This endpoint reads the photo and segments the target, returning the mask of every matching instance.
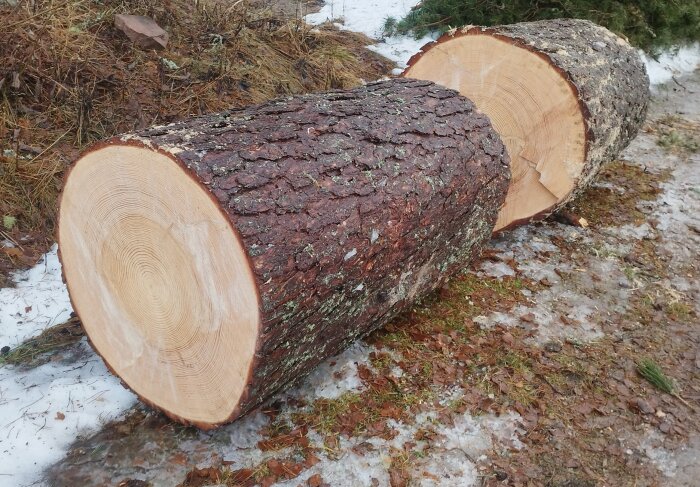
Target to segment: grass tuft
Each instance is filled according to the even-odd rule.
[[[658,365],[650,359],[644,359],[639,362],[637,369],[640,375],[655,387],[664,392],[673,395],[677,395],[675,384],[670,378],[666,376]]]
[[[49,361],[51,352],[61,349],[80,341],[85,334],[81,324],[78,318],[72,318],[65,323],[51,327],[45,330],[38,336],[27,340],[8,352],[0,355],[0,366],[11,365],[33,368],[43,364]]]
[[[694,154],[700,151],[700,138],[696,135],[673,129],[661,131],[657,140],[658,145],[670,152],[679,152],[683,154]]]

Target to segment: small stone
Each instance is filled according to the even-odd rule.
[[[638,409],[641,413],[646,414],[652,414],[656,411],[648,402],[641,398],[637,398],[633,400],[632,399],[631,404]]]
[[[548,352],[557,353],[555,352],[560,352],[562,348],[562,344],[560,342],[556,341],[549,341],[544,345],[544,349]]]
[[[167,45],[169,37],[168,33],[163,29],[150,17],[135,15],[119,14],[114,17],[115,27],[120,30],[135,44],[144,49],[164,49]]]
[[[660,418],[662,418],[666,416],[666,413],[661,410],[662,409],[657,409],[655,415]]]
[[[348,261],[349,260],[357,254],[357,250],[358,249],[354,248],[353,249],[346,253],[344,257],[344,261]]]
[[[0,350],[0,354],[4,356],[5,355],[7,355],[10,351],[11,350],[9,346],[3,346]]]

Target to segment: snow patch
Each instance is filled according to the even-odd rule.
[[[495,447],[494,443],[514,449],[519,450],[525,446],[519,441],[519,436],[525,432],[519,425],[521,416],[515,412],[510,412],[501,416],[490,414],[476,418],[466,414],[455,417],[453,425],[437,428],[436,432],[442,435],[443,439],[434,443],[435,446],[441,446],[446,449],[456,449],[462,451],[472,458],[477,458],[485,452],[489,451]]]
[[[323,362],[312,371],[298,388],[294,389],[288,394],[305,399],[312,398],[320,398],[335,399],[348,392],[354,392],[360,390],[362,386],[362,381],[358,374],[357,367],[360,363],[368,366],[370,347],[360,342],[355,342],[352,346],[339,355]]]
[[[61,267],[57,254],[58,247],[55,243],[50,251],[44,255],[37,265],[31,269],[13,275],[16,287],[0,289],[0,346],[7,346],[14,347],[29,338],[36,336],[49,327],[66,321],[70,316],[72,309],[68,295],[67,289],[62,280]]]
[[[396,36],[381,38],[378,43],[368,46],[369,49],[395,62],[398,66],[391,73],[395,75],[400,75],[407,66],[407,64],[411,57],[419,52],[423,46],[437,39],[438,34],[433,34],[417,39],[410,36]]]
[[[32,485],[40,480],[42,470],[63,457],[78,435],[90,433],[121,414],[136,402],[136,396],[122,387],[118,379],[107,370],[102,360],[94,354],[84,338],[74,351],[81,357],[76,363],[51,362],[30,370],[7,366],[0,368],[0,449],[4,461],[0,467],[4,487]]]
[[[382,37],[385,20],[390,17],[400,20],[408,14],[414,6],[418,4],[420,0],[327,0],[319,12],[310,14],[305,17],[306,22],[316,25],[329,21],[340,23],[344,29],[363,33],[372,38]]]
[[[402,450],[407,442],[415,442],[415,449],[425,451],[426,457],[414,459],[408,467],[419,486],[464,487],[480,485],[481,480],[476,463],[488,460],[486,454],[494,449],[505,452],[510,449],[519,449],[523,447],[518,437],[525,432],[519,427],[520,417],[517,413],[509,413],[498,417],[492,414],[474,417],[467,414],[457,415],[452,425],[444,425],[438,422],[434,412],[419,413],[410,425],[389,420],[388,424],[394,429],[395,436],[389,440],[378,437],[341,437],[338,451],[345,452],[336,460],[321,455],[321,462],[294,479],[278,484],[282,487],[293,487],[306,484],[307,479],[316,473],[320,473],[324,481],[332,485],[390,485],[391,448]],[[416,440],[415,435],[420,430],[434,431],[438,439],[429,444],[423,440]],[[308,436],[312,442],[321,444],[324,439],[311,431]]]
[[[585,295],[570,289],[562,280],[561,275],[569,274],[584,282],[591,280],[590,274],[614,275],[615,263],[605,260],[582,261],[578,264],[572,265],[576,260],[562,258],[560,249],[553,242],[553,237],[576,243],[583,248],[592,243],[586,229],[574,228],[558,224],[544,224],[539,226],[531,225],[520,227],[493,240],[490,245],[497,253],[498,263],[481,263],[480,271],[495,277],[506,270],[500,264],[504,261],[516,260],[518,275],[539,282],[546,282],[548,287],[537,292],[537,299],[528,299],[528,304],[519,304],[506,313],[498,311],[477,317],[472,320],[485,330],[498,325],[531,329],[535,332],[532,341],[540,346],[552,340],[569,340],[587,342],[602,338],[603,334],[598,318],[597,302]],[[522,290],[524,296],[529,296],[528,290]],[[638,230],[640,235],[645,232]]]
[[[305,17],[306,22],[315,25],[329,21],[341,28],[352,31],[362,33],[373,39],[379,39],[378,43],[367,47],[398,64],[393,74],[401,74],[411,56],[419,52],[421,47],[437,38],[437,34],[416,39],[411,36],[397,36],[385,37],[383,27],[387,18],[391,17],[397,20],[403,19],[420,0],[328,0],[319,12],[310,14]]]
[[[515,272],[510,266],[503,262],[497,262],[485,261],[480,264],[479,268],[480,272],[488,276],[498,278],[505,276],[515,276]]]
[[[483,329],[489,329],[499,325],[510,326],[535,327],[535,335],[531,340],[535,343],[542,345],[552,340],[569,340],[581,342],[589,342],[603,337],[601,327],[593,317],[596,311],[596,302],[587,296],[565,288],[554,287],[537,293],[537,303],[533,306],[518,305],[508,313],[494,312],[486,316],[480,316],[472,320]],[[570,324],[566,325],[561,320],[560,316],[565,316]],[[527,315],[527,321],[521,320]]]
[[[655,233],[651,225],[645,222],[641,225],[628,224],[608,229],[610,233],[614,232],[617,236],[628,240],[632,239],[637,240],[647,239],[653,237]]]
[[[479,478],[479,474],[474,463],[470,462],[465,453],[458,450],[450,450],[430,457],[432,461],[428,462],[422,472],[424,478],[421,479],[419,485],[422,487],[460,487],[481,484],[477,481]]]
[[[695,71],[700,65],[700,43],[695,43],[691,45],[680,47],[676,50],[671,50],[664,52],[655,59],[640,51],[641,56],[647,70],[650,81],[650,85],[653,87],[664,84],[671,80],[675,76],[677,76]]]
[[[662,474],[667,477],[674,477],[677,469],[677,464],[672,453],[668,450],[662,447],[664,438],[661,434],[655,431],[650,431],[640,444],[639,448],[651,461]]]
[[[259,432],[269,424],[269,418],[258,409],[254,412],[242,418],[235,423],[235,427],[230,427],[230,445],[235,448],[244,450],[251,449],[255,449],[259,441],[263,439]]]

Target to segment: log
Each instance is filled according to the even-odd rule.
[[[470,26],[449,32],[421,49],[409,62],[402,76],[432,81],[459,91],[490,117],[494,126],[501,136],[511,157],[512,179],[505,205],[499,214],[496,231],[538,218],[542,218],[561,208],[587,187],[603,163],[614,159],[636,135],[645,119],[649,98],[649,80],[638,52],[624,40],[602,27],[585,20],[559,19],[486,28]]]
[[[200,117],[113,138],[89,149],[71,166],[61,198],[58,232],[60,254],[72,302],[95,349],[110,367],[143,401],[179,421],[206,429],[231,421],[255,407],[327,358],[376,328],[463,268],[490,236],[510,178],[507,152],[488,119],[456,92],[425,81],[400,79],[372,84],[349,91],[291,97],[240,110]]]

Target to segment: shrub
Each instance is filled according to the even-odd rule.
[[[402,20],[388,22],[385,28],[389,33],[406,34],[412,32],[417,38],[433,30],[444,31],[451,27],[459,27],[465,25],[495,25],[555,18],[579,18],[591,20],[606,27],[619,35],[628,38],[631,43],[653,54],[662,48],[700,40],[700,0],[645,0],[641,2],[634,0],[563,0],[541,1],[521,0],[425,0]]]

